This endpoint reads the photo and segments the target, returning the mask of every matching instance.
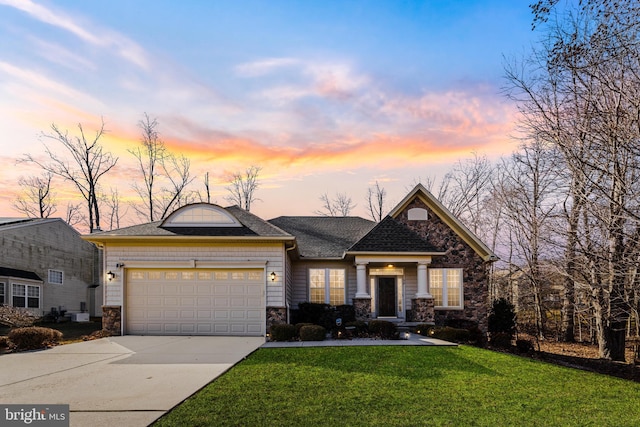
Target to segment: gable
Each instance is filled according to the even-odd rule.
[[[388,215],[398,220],[425,237],[429,235],[429,228],[436,222],[440,222],[446,226],[470,247],[485,261],[496,261],[498,258],[489,248],[422,185],[418,184]]]
[[[433,246],[425,239],[392,217],[387,216],[368,233],[351,247],[348,252],[350,253],[359,252],[410,253],[442,253],[443,251]]]

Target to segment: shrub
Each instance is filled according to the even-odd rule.
[[[295,324],[295,333],[299,338],[300,333],[300,329],[304,326],[314,325],[312,324],[314,323],[299,323]]]
[[[301,323],[305,323],[320,324],[325,316],[326,313],[330,311],[330,305],[326,304],[304,302],[298,304],[297,317],[297,321]]]
[[[291,340],[295,337],[296,333],[296,329],[295,325],[287,324],[273,324],[270,329],[270,336],[272,341],[287,341]]]
[[[461,343],[467,343],[470,339],[470,334],[469,330],[465,329],[461,329],[449,327],[444,327],[440,328],[435,328],[432,335],[435,338],[441,339],[447,341]]]
[[[523,339],[520,339],[516,340],[516,346],[518,350],[518,352],[523,353],[529,353],[534,351],[534,347],[533,343],[529,340]]]
[[[378,336],[383,339],[392,339],[396,338],[396,325],[391,322],[383,320],[371,320],[368,325],[368,329],[370,333]]]
[[[36,315],[28,309],[14,307],[6,305],[0,304],[0,323],[7,326],[20,328],[21,327],[28,327],[33,326],[34,323],[40,319],[40,317]]]
[[[7,336],[0,336],[0,349],[5,349],[9,347],[10,346],[10,342]]]
[[[368,332],[368,327],[366,322],[362,321],[352,321],[347,323],[346,322],[345,327],[354,327],[353,335],[358,336],[366,336]]]
[[[497,332],[491,334],[491,340],[490,342],[493,347],[507,349],[511,347],[512,343],[512,337],[509,333],[503,332]]]
[[[39,327],[24,327],[14,329],[9,332],[8,338],[15,347],[19,350],[24,350],[39,349],[49,345],[56,344],[62,337],[62,333],[54,329]]]
[[[300,339],[303,341],[323,341],[326,336],[326,330],[324,327],[317,325],[307,325],[300,328]]]
[[[498,333],[507,333],[511,339],[514,335],[516,330],[516,319],[514,307],[509,301],[504,298],[494,300],[488,319],[488,329],[491,334]]]
[[[351,305],[340,305],[335,307],[337,313],[337,317],[340,317],[342,320],[342,324],[344,325],[349,322],[352,322],[356,320],[355,315],[355,308]]]

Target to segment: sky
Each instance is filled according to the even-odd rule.
[[[262,168],[252,212],[265,219],[286,215],[311,215],[322,208],[321,194],[347,193],[356,205],[352,213],[367,218],[366,190],[377,182],[386,190],[390,209],[420,180],[441,178],[456,162],[478,153],[494,160],[515,150],[514,130],[517,108],[502,95],[504,58],[521,56],[536,40],[531,28],[530,0],[343,0],[263,0],[166,1],[162,0],[0,0],[0,216],[21,216],[12,206],[20,189],[17,180],[41,173],[37,168],[18,161],[27,154],[44,159],[44,143],[56,152],[62,152],[55,142],[43,136],[53,124],[73,135],[80,125],[91,136],[103,120],[107,133],[101,140],[104,148],[119,158],[116,168],[99,182],[105,194],[116,188],[126,206],[137,201],[131,184],[143,180],[129,151],[141,144],[139,122],[145,113],[158,120],[160,136],[170,151],[191,158],[192,189],[204,191],[203,176],[209,171],[214,201],[225,207],[227,175],[255,165]],[[62,181],[54,181],[60,216],[75,194]],[[141,222],[130,209],[124,224]]]

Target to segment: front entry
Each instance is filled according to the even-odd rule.
[[[397,317],[396,306],[396,278],[392,277],[378,277],[378,311],[377,313],[379,317]]]

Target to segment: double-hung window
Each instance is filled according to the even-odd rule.
[[[332,305],[343,305],[345,302],[345,269],[333,269],[327,268],[325,269],[309,269],[309,292],[310,302],[315,303],[324,303]]]
[[[5,304],[6,302],[6,287],[5,283],[1,282],[0,283],[0,304]]]
[[[40,308],[40,287],[36,286],[20,284],[12,284],[12,304],[14,307],[29,308]]]
[[[429,270],[429,276],[430,290],[434,300],[434,306],[437,308],[442,308],[463,309],[463,290],[462,269],[441,269],[435,268]]]

